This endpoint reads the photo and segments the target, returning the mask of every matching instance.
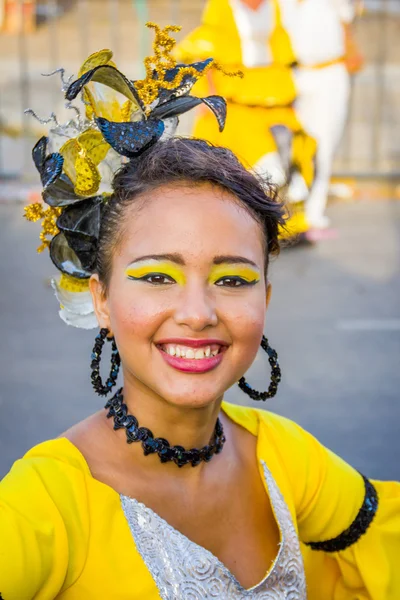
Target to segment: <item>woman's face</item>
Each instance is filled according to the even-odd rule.
[[[122,240],[114,255],[108,292],[105,297],[96,281],[91,282],[99,323],[114,334],[122,362],[125,381],[172,404],[189,407],[205,406],[218,398],[244,374],[255,358],[263,332],[267,293],[264,272],[264,246],[260,226],[237,202],[231,194],[208,184],[192,187],[181,185],[159,187],[141,202],[136,201],[124,217]]]

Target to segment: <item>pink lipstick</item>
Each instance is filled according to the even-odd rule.
[[[217,339],[199,339],[177,338],[169,338],[157,342],[156,345],[166,363],[178,370],[188,373],[205,373],[217,367],[223,359],[224,353],[228,346],[227,342]]]

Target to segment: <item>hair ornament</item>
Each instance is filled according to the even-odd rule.
[[[176,26],[160,27],[153,23],[146,23],[155,33],[152,55],[144,59],[145,77],[141,80],[130,80],[114,65],[112,50],[104,49],[89,56],[82,65],[75,80],[61,68],[45,76],[59,74],[66,102],[65,107],[75,114],[67,123],[59,123],[54,113],[47,119],[40,119],[32,109],[26,110],[43,124],[52,123],[48,137],[43,136],[33,148],[32,157],[43,184],[42,198],[48,209],[42,203],[32,204],[25,208],[25,217],[31,221],[42,220],[40,252],[48,246],[51,260],[62,275],[51,283],[60,304],[60,316],[66,323],[79,327],[89,328],[97,326],[87,280],[95,271],[98,244],[102,214],[110,196],[113,174],[128,160],[133,160],[154,144],[175,134],[180,115],[203,103],[214,113],[222,132],[226,118],[226,101],[217,95],[199,98],[190,95],[193,84],[211,68],[222,69],[211,59],[186,65],[176,63],[171,53],[177,41],[170,34],[181,29]],[[76,104],[76,100],[83,105],[82,111]],[[238,72],[227,75],[242,75]]]

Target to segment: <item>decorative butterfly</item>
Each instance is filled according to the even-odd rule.
[[[220,131],[224,128],[226,117],[226,101],[220,96],[211,96],[204,98],[199,98],[188,95],[197,79],[196,75],[188,74],[184,75],[179,86],[172,89],[160,88],[158,97],[152,109],[146,113],[145,108],[135,87],[135,83],[127,79],[120,71],[110,64],[100,64],[86,71],[75,81],[71,83],[66,92],[66,99],[71,101],[91,83],[96,82],[112,89],[125,97],[130,104],[130,115],[123,115],[123,104],[117,121],[111,121],[101,115],[105,112],[110,113],[104,109],[104,101],[101,105],[101,111],[93,102],[93,110],[96,122],[107,143],[118,153],[129,158],[134,158],[160,139],[165,128],[162,120],[175,119],[169,125],[174,130],[177,125],[176,117],[203,103],[210,108],[217,118]],[[164,80],[170,83],[177,77],[181,68],[186,67],[194,69],[200,76],[213,59],[207,60],[186,65],[177,65],[165,72]],[[175,131],[169,131],[170,136]],[[155,71],[154,78],[158,77]]]

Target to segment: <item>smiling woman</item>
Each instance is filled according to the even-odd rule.
[[[201,407],[209,403],[210,395],[221,397],[226,389],[239,380],[253,360],[261,341],[268,295],[267,267],[270,253],[278,250],[278,225],[283,222],[283,208],[271,188],[268,194],[255,177],[243,168],[230,151],[212,146],[202,141],[175,138],[153,146],[134,161],[125,165],[115,178],[114,193],[103,214],[100,230],[96,273],[91,277],[90,285],[100,326],[111,332],[116,339],[124,370],[125,399],[129,385],[146,385],[173,405]],[[188,377],[189,373],[205,375],[201,382]],[[140,376],[134,375],[140,363]],[[159,414],[160,407],[154,407],[154,414]]]
[[[105,408],[54,439],[37,445],[16,463],[0,485],[0,590],[5,600],[51,599],[180,600],[226,599],[281,600],[396,600],[400,587],[397,565],[400,546],[400,485],[367,480],[291,421],[256,408],[244,408],[223,402],[224,393],[235,383],[255,401],[275,395],[281,376],[276,354],[263,335],[271,288],[268,278],[269,257],[279,251],[278,228],[284,221],[284,209],[273,191],[243,166],[230,151],[195,139],[158,139],[165,122],[160,118],[152,131],[152,112],[169,117],[189,99],[188,80],[178,80],[172,94],[164,68],[165,85],[147,106],[137,92],[154,88],[122,77],[113,65],[92,65],[111,56],[92,57],[78,79],[67,89],[67,96],[81,90],[94,113],[75,127],[98,127],[79,134],[78,149],[46,155],[46,141],[33,150],[45,186],[44,199],[57,211],[44,216],[43,242],[51,234],[50,255],[62,275],[54,285],[62,305],[61,318],[78,327],[99,326],[91,359],[92,385],[101,396],[110,393],[122,368],[123,385],[107,402]],[[137,99],[135,119],[104,124],[105,117],[95,118],[97,105],[86,88],[94,77],[130,98]],[[92,196],[99,172],[94,162],[104,155],[106,142],[118,153],[130,153],[114,177],[112,194]],[[255,392],[243,378],[261,346],[267,353],[271,371],[268,392]],[[100,375],[100,358],[106,339],[112,340],[111,374],[104,385]],[[42,207],[30,207],[30,218],[42,213]]]

